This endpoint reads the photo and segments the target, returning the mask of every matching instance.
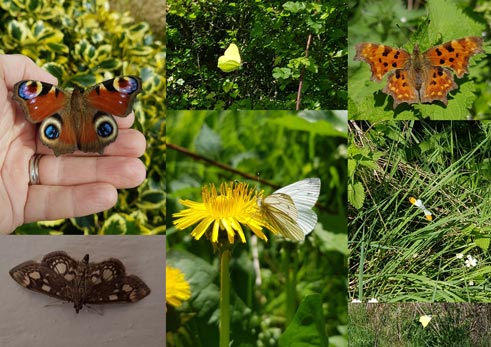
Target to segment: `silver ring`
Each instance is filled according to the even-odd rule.
[[[38,185],[40,184],[39,171],[39,162],[40,160],[43,155],[41,154],[36,154],[31,157],[31,158],[29,162],[29,184],[32,185]]]

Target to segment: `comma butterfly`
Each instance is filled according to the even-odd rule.
[[[457,86],[449,69],[453,70],[458,78],[462,78],[463,74],[468,73],[468,66],[470,57],[479,53],[483,53],[482,46],[482,37],[466,37],[454,40],[432,47],[422,54],[418,45],[415,45],[412,54],[403,49],[395,48],[381,44],[371,43],[361,43],[356,45],[356,54],[353,60],[361,60],[369,64],[372,73],[371,80],[381,81],[384,75],[388,73],[388,81],[383,91],[394,98],[393,108],[402,103],[423,103],[438,100],[447,105],[447,96],[450,91],[456,89]]]

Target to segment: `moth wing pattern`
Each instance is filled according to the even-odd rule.
[[[17,283],[26,288],[36,292],[42,293],[55,298],[66,301],[73,301],[71,286],[71,283],[65,280],[62,275],[61,275],[50,268],[44,263],[38,263],[34,261],[27,261],[12,268],[9,272],[11,276]]]
[[[99,304],[122,303],[132,303],[140,300],[150,294],[150,288],[138,277],[134,275],[130,275],[123,278],[114,286],[110,286],[100,285],[93,288],[84,301],[88,304]]]
[[[113,258],[97,263],[90,263],[88,254],[80,261],[75,260],[62,251],[55,251],[44,256],[41,262],[27,261],[12,268],[9,273],[16,282],[25,288],[54,297],[61,300],[72,302],[77,313],[86,304],[131,303],[142,299],[150,293],[149,287],[138,277],[134,275],[127,276],[124,265],[117,259]]]
[[[100,304],[128,302],[136,302],[149,294],[150,290],[142,280],[133,275],[127,276],[124,265],[117,259],[112,258],[99,263],[90,263],[87,275],[86,283],[88,284],[85,299],[86,303]]]

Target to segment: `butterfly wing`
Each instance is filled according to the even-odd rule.
[[[298,212],[292,199],[289,195],[276,192],[258,201],[258,204],[265,220],[267,221],[274,230],[272,231],[277,232],[286,238],[294,240],[304,240],[305,235],[300,227],[297,223],[298,217]]]
[[[120,117],[124,117],[131,113],[134,101],[135,101],[136,95],[142,91],[141,83],[141,79],[135,76],[123,76],[108,80],[107,80],[92,87],[86,90],[83,94],[86,97],[88,106],[89,106],[103,112]]]
[[[69,95],[55,86],[51,84],[39,81],[26,80],[15,83],[13,90],[14,91],[13,98],[16,101],[20,104],[24,111],[26,119],[33,124],[41,122],[56,113],[65,106],[69,99]]]
[[[75,90],[72,96],[72,112],[79,114],[79,125],[78,140],[79,148],[85,152],[98,152],[102,155],[105,147],[116,140],[118,133],[118,127],[113,115],[121,117],[126,117],[131,111],[137,94],[141,92],[141,79],[135,76],[122,76],[102,82],[82,92]]]
[[[318,199],[320,191],[321,182],[319,178],[308,178],[296,182],[286,186],[279,189],[272,194],[280,193],[289,195],[293,201],[297,209],[310,209],[314,206]]]
[[[454,80],[452,73],[447,69],[440,67],[429,67],[425,77],[422,79],[422,83],[420,91],[421,102],[431,102],[435,100],[439,100],[446,105],[448,104],[447,96],[449,92],[457,88],[458,87]]]
[[[393,96],[393,107],[395,108],[401,103],[406,103],[411,104],[420,102],[420,98],[419,91],[415,88],[415,84],[408,82],[414,80],[414,76],[411,76],[411,70],[397,70],[389,73],[387,80],[387,84],[382,91],[387,94]]]
[[[218,60],[218,68],[225,72],[231,72],[236,70],[240,67],[241,63],[241,59],[238,47],[233,43],[225,50],[224,55],[220,56]]]
[[[369,64],[372,73],[371,80],[380,81],[387,72],[399,69],[404,69],[408,64],[410,60],[410,54],[406,50],[395,48],[381,44],[371,43],[362,43],[355,45],[356,53],[354,60],[364,61]]]
[[[470,57],[479,53],[484,53],[482,46],[482,38],[480,37],[472,36],[450,41],[433,47],[427,50],[423,55],[428,59],[432,66],[438,66],[450,68],[454,71],[458,78],[460,78],[466,73],[468,73],[468,66]]]
[[[424,316],[420,316],[419,322],[422,324],[423,328],[426,328],[430,321],[431,321],[432,317],[431,315],[422,315]]]
[[[309,234],[313,229],[317,223],[317,214],[311,210],[317,201],[320,193],[321,182],[319,178],[308,178],[288,185],[274,192],[273,194],[285,194],[291,197],[291,198],[294,203],[298,213],[297,223],[305,235]]]
[[[39,135],[41,142],[53,150],[56,155],[74,152],[77,148],[77,143],[76,126],[70,117],[70,102],[71,98],[70,93],[67,93],[53,85],[44,82],[28,80],[18,82],[14,86],[14,90],[13,99],[19,103],[23,109],[26,119],[33,124],[40,123],[39,131]]]

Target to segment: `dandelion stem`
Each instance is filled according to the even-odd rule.
[[[295,313],[296,307],[296,288],[297,282],[296,271],[297,267],[296,248],[294,244],[290,242],[285,242],[283,251],[282,256],[283,270],[285,275],[286,305],[286,310],[285,314],[286,318],[286,325],[290,324],[292,320]]]
[[[226,248],[221,250],[220,255],[220,347],[229,347],[230,333],[230,281],[229,264],[231,253],[231,248]]]

